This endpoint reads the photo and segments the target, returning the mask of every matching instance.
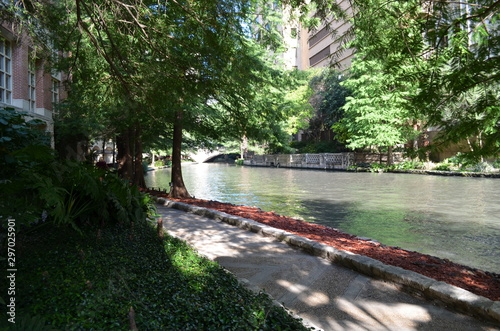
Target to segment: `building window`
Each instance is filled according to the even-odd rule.
[[[312,66],[316,64],[326,58],[331,54],[330,51],[330,46],[328,46],[310,58],[310,66]]]
[[[29,111],[34,112],[36,108],[36,79],[35,66],[34,61],[30,61],[29,63],[28,70],[28,93]]]
[[[54,103],[58,103],[59,101],[59,90],[60,82],[56,79],[52,79],[52,86],[51,90],[52,94],[52,102]]]
[[[0,38],[0,102],[8,104],[11,104],[12,92],[12,55],[12,51],[10,42],[6,40]]]
[[[325,26],[324,28],[323,28],[311,37],[308,41],[309,48],[316,44],[320,41],[325,37],[329,35],[331,31],[329,31],[329,28]]]

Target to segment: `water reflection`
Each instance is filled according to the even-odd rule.
[[[429,176],[400,174],[349,173],[277,168],[257,168],[212,164],[192,164],[183,167],[184,179],[189,192],[196,197],[252,206],[336,228],[355,235],[372,238],[385,244],[447,258],[453,261],[490,271],[500,273],[500,199],[500,181],[495,179]],[[149,173],[146,180],[148,186],[167,188],[171,173],[166,169]]]

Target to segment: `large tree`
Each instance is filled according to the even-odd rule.
[[[414,136],[413,123],[419,116],[414,112],[410,100],[415,97],[417,90],[415,85],[407,75],[408,71],[418,66],[424,60],[415,55],[421,53],[423,45],[419,21],[420,6],[418,1],[390,2],[382,0],[356,1],[357,13],[352,21],[357,37],[349,44],[357,50],[351,69],[351,76],[341,84],[353,91],[344,107],[345,117],[342,122],[347,132],[347,140],[349,148],[386,148],[388,153],[388,163],[391,163],[391,151],[397,145],[404,144]]]
[[[498,23],[500,5],[498,1],[487,0],[477,1],[450,1],[430,0],[420,1],[352,0],[355,16],[352,20],[352,29],[344,36],[352,38],[349,45],[357,49],[354,67],[357,77],[350,83],[354,90],[354,96],[348,106],[353,115],[348,123],[352,130],[361,129],[351,142],[353,148],[368,143],[395,143],[404,141],[405,119],[416,128],[422,129],[439,128],[440,135],[434,146],[442,146],[449,143],[469,140],[471,147],[471,156],[475,157],[499,155],[500,147],[499,129],[500,125],[499,90],[499,63],[498,58],[500,43]],[[373,121],[379,117],[375,124],[382,130],[379,137],[389,137],[387,129],[389,124],[394,139],[379,142],[369,139],[375,131],[366,129],[370,116]],[[356,140],[361,144],[352,144]]]
[[[439,126],[441,131],[437,142],[445,144],[468,140],[470,144],[469,156],[477,160],[486,156],[500,156],[500,31],[499,27],[500,11],[500,2],[491,0],[479,0],[477,1],[427,1],[424,13],[426,18],[424,29],[427,46],[424,54],[427,59],[427,70],[419,72],[417,76],[419,84],[420,92],[415,102],[427,117],[429,126]]]
[[[344,112],[343,107],[346,103],[346,99],[350,94],[349,89],[340,84],[346,79],[346,74],[338,71],[332,68],[323,68],[317,71],[310,81],[309,85],[313,92],[310,99],[310,102],[315,111],[313,116],[309,120],[309,126],[305,131],[309,140],[318,141],[322,141],[322,133],[333,127],[337,128],[344,117]],[[336,136],[331,138],[335,145],[330,147],[338,151],[343,150],[345,141],[341,141],[340,133],[333,130]]]
[[[267,4],[252,0],[200,1],[130,1],[126,3],[110,0],[87,2],[78,0],[63,2],[32,2],[25,7],[34,18],[54,32],[51,36],[56,47],[67,50],[69,55],[67,70],[73,70],[73,83],[79,86],[71,90],[71,102],[77,106],[81,97],[87,111],[99,112],[101,119],[116,132],[119,152],[120,173],[138,185],[143,185],[141,162],[144,137],[154,139],[154,134],[173,133],[172,197],[189,197],[183,183],[180,162],[183,130],[205,134],[216,132],[208,126],[213,123],[224,124],[216,127],[223,132],[239,131],[240,136],[254,134],[276,118],[271,107],[266,107],[266,102],[256,102],[256,91],[263,91],[276,78],[264,57],[255,55],[256,43],[250,37],[261,26],[261,36],[271,35],[274,31],[266,26],[265,20],[255,21],[256,16],[262,18],[264,11],[259,11]],[[269,46],[275,42],[275,38],[262,38]],[[95,93],[94,107],[90,106],[92,93]],[[90,85],[85,83],[88,74]],[[253,112],[247,111],[252,104]]]
[[[347,98],[347,102],[344,107],[345,113],[342,123],[347,131],[347,139],[348,147],[354,149],[377,148],[379,152],[382,146],[388,153],[388,164],[392,164],[392,150],[396,145],[403,144],[414,137],[411,109],[408,98],[416,90],[383,70],[382,66],[375,60],[365,60],[355,61],[351,69],[352,77],[345,81],[344,85],[353,91],[353,96]]]

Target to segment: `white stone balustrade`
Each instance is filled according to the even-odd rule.
[[[259,166],[277,167],[300,168],[329,169],[338,169],[340,170],[345,169],[354,164],[354,153],[326,153],[314,154],[308,153],[306,154],[288,154],[266,155],[256,155],[252,158],[244,161],[244,165]]]

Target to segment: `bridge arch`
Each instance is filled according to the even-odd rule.
[[[227,163],[228,162],[234,162],[234,161],[238,156],[238,154],[236,154],[232,153],[228,154],[223,150],[217,150],[213,151],[207,150],[198,150],[195,152],[190,154],[189,157],[195,162],[200,163],[204,163],[213,162],[214,160],[223,156]]]
[[[194,152],[190,153],[189,157],[195,162],[198,163],[203,163],[216,157],[223,154],[219,151],[215,150],[215,151],[201,149]]]

